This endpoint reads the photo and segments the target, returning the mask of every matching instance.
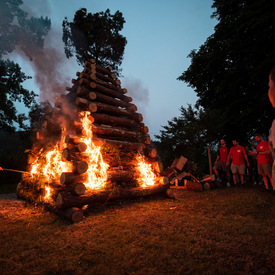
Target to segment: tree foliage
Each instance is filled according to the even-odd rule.
[[[0,48],[0,88],[0,129],[11,131],[15,130],[14,123],[18,123],[19,127],[26,128],[24,121],[28,118],[23,114],[17,114],[17,110],[15,104],[17,102],[22,102],[26,108],[30,108],[35,99],[35,95],[33,91],[29,91],[23,88],[22,84],[25,80],[30,78],[23,73],[19,65],[9,60],[5,60],[4,57],[13,51],[17,47],[27,54],[29,46],[43,47],[43,41],[50,28],[51,23],[48,18],[36,18],[28,16],[28,14],[19,7],[24,3],[20,0],[1,0],[0,19],[0,35],[1,39]]]
[[[14,102],[23,102],[26,107],[30,108],[35,99],[35,95],[33,91],[29,91],[23,88],[22,84],[26,79],[30,78],[25,75],[20,69],[19,65],[9,60],[6,61],[0,60],[0,91],[1,89],[0,98],[0,129],[4,129],[10,131],[14,130],[13,122],[18,123],[21,128],[24,128],[24,121],[27,119],[24,113],[18,115]]]
[[[126,38],[121,35],[120,32],[123,28],[125,21],[121,12],[117,11],[113,16],[108,8],[105,12],[93,13],[87,13],[87,10],[84,8],[77,11],[75,14],[73,22],[69,22],[67,18],[63,21],[63,40],[65,44],[65,52],[67,57],[71,58],[75,52],[77,60],[80,65],[84,65],[85,61],[91,58],[95,59],[97,63],[105,67],[112,66],[113,70],[118,72],[122,61],[125,47],[127,42]]]
[[[171,165],[174,159],[182,155],[192,161],[197,163],[199,167],[203,170],[207,169],[208,165],[207,150],[207,143],[210,142],[208,138],[207,121],[205,121],[205,114],[201,108],[194,108],[190,105],[186,108],[182,107],[180,108],[181,114],[179,117],[175,117],[170,121],[168,121],[168,126],[163,126],[164,130],[160,130],[160,135],[155,136],[161,142],[156,142],[158,149],[165,166]]]
[[[196,91],[198,98],[197,105],[203,107],[207,116],[215,117],[213,124],[216,128],[212,129],[218,140],[222,135],[229,138],[237,137],[241,140],[245,140],[257,131],[264,133],[268,131],[274,115],[267,96],[268,74],[275,61],[275,18],[274,14],[275,2],[263,0],[215,0],[212,6],[215,10],[212,17],[218,20],[214,32],[198,50],[194,50],[190,53],[191,65],[178,79],[184,81]]]

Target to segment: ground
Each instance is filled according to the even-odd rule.
[[[72,224],[38,206],[30,205],[16,199],[16,194],[0,195],[0,274],[269,274],[275,274],[275,215],[275,196],[270,192],[263,192],[262,186],[252,186],[244,188],[223,188],[199,192],[183,190],[176,190],[174,199],[169,199],[162,197],[144,198],[127,201],[114,202],[107,205],[95,205],[80,223]]]

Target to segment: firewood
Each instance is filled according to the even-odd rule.
[[[125,148],[133,150],[137,150],[139,151],[144,149],[145,148],[145,144],[139,143],[129,142],[125,141],[115,140],[100,138],[93,138],[93,142],[101,146],[104,144],[109,144],[114,145],[120,148]]]
[[[95,99],[100,102],[109,104],[115,106],[123,107],[127,109],[128,111],[135,112],[137,111],[137,109],[136,105],[133,104],[125,101],[119,100],[109,96],[103,94],[99,92],[93,91],[87,88],[79,86],[77,89],[77,94],[80,96],[84,97],[89,100],[95,100]]]
[[[65,214],[66,218],[70,220],[73,223],[77,223],[83,220],[83,210],[76,207],[71,207],[73,208],[69,208],[65,210]]]
[[[82,195],[84,194],[86,189],[85,185],[81,182],[75,182],[77,183],[73,183],[68,186],[67,185],[67,190],[72,193],[76,195]]]
[[[99,203],[103,203],[108,200],[127,199],[147,196],[164,193],[165,195],[169,185],[155,185],[147,188],[136,187],[131,189],[123,188],[119,188],[108,190],[104,190],[91,193],[87,193],[82,196],[74,196],[67,192],[60,192],[57,197],[56,202],[56,207],[59,209],[66,209],[72,207],[81,207],[84,205]]]
[[[85,173],[88,169],[88,163],[85,161],[77,161],[73,163],[74,167],[74,172],[80,174],[81,174]]]
[[[142,125],[131,119],[127,118],[120,117],[104,114],[94,113],[90,116],[94,118],[94,122],[101,124],[111,125],[122,126],[129,128],[137,128],[141,129],[142,127]]]
[[[64,140],[65,143],[68,143],[77,144],[81,143],[81,139],[82,138],[78,137],[67,135]]]
[[[108,96],[110,96],[114,98],[118,98],[128,103],[132,101],[132,98],[124,95],[121,93],[115,90],[110,89],[105,87],[104,86],[94,82],[90,82],[89,85],[93,90],[99,91],[103,93]]]
[[[86,99],[79,97],[77,97],[75,101],[75,104],[79,107],[83,107],[87,109],[89,105],[89,101]]]
[[[120,137],[131,138],[135,138],[135,139],[139,137],[140,133],[135,131],[123,130],[114,126],[109,126],[109,127],[96,124],[94,124],[93,123],[92,128],[93,133],[97,134],[106,135],[104,136]]]
[[[45,209],[65,219],[71,221],[69,222],[75,223],[79,222],[83,220],[83,213],[82,209],[74,207],[72,208],[64,209],[66,210],[57,209],[56,205],[48,201],[43,201],[43,203],[42,204]]]
[[[187,190],[198,191],[203,191],[203,186],[200,182],[192,181],[187,181],[186,184],[186,188]]]
[[[87,179],[87,175],[85,174],[76,174],[72,172],[63,172],[60,177],[60,183],[63,185],[69,185],[78,182],[85,182]]]
[[[180,171],[182,170],[188,159],[182,156],[178,157],[180,158],[175,159],[171,166],[173,168],[175,168]]]
[[[107,114],[121,116],[123,116],[131,118],[137,122],[141,122],[143,120],[143,116],[139,113],[134,113],[124,109],[113,106],[107,104],[94,101],[89,104],[89,110],[92,112],[101,112]]]
[[[83,78],[81,78],[78,83],[80,83],[78,84],[86,87],[89,87],[91,82],[90,80]]]

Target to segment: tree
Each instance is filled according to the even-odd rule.
[[[67,58],[71,58],[75,52],[77,60],[80,65],[84,65],[84,61],[94,58],[97,63],[105,67],[112,66],[114,71],[118,72],[122,61],[125,47],[127,42],[126,38],[119,33],[123,28],[125,21],[121,12],[117,11],[114,15],[110,15],[110,11],[108,8],[104,13],[102,12],[93,14],[88,12],[84,8],[77,11],[75,14],[73,22],[68,22],[67,17],[63,22],[63,40],[65,44],[65,51]]]
[[[18,7],[24,3],[20,0],[1,0],[0,34],[1,39],[0,48],[0,85],[1,89],[0,98],[0,130],[15,131],[14,123],[18,123],[19,127],[26,128],[24,121],[28,118],[23,114],[18,114],[14,104],[18,101],[23,103],[28,109],[35,101],[35,95],[33,91],[29,91],[23,88],[22,84],[25,80],[30,78],[23,73],[19,65],[9,60],[5,60],[4,57],[10,53],[17,47],[27,54],[29,45],[35,45],[38,47],[43,47],[43,41],[50,28],[51,24],[49,19],[29,17],[27,13]]]
[[[196,91],[198,97],[197,106],[203,107],[206,116],[215,117],[212,128],[218,140],[222,135],[229,138],[237,137],[243,141],[252,136],[256,130],[263,133],[267,132],[273,119],[273,111],[267,96],[268,75],[275,59],[275,52],[274,48],[275,40],[275,19],[274,15],[275,1],[255,0],[214,0],[213,7],[215,11],[212,16],[218,20],[215,31],[198,50],[194,50],[190,52],[191,65],[178,79],[184,81]]]
[[[21,114],[17,115],[17,111],[14,102],[23,102],[26,107],[30,108],[35,99],[35,95],[33,91],[29,91],[23,88],[22,84],[25,80],[30,78],[25,75],[20,69],[19,65],[9,60],[6,61],[0,60],[0,87],[1,91],[0,96],[0,129],[9,131],[13,131],[14,129],[13,123],[15,122],[18,123],[21,128],[25,128],[24,121],[28,118],[26,118],[25,114]]]
[[[207,130],[207,122],[205,118],[203,109],[194,107],[194,108],[190,105],[186,108],[182,107],[180,108],[181,114],[179,118],[175,117],[170,121],[168,121],[168,126],[163,126],[164,130],[160,130],[160,135],[156,135],[156,137],[159,141],[155,142],[159,150],[160,155],[165,166],[171,165],[174,159],[182,155],[187,158],[188,158],[189,162],[195,162],[201,169],[205,171],[208,167],[207,148],[207,144],[210,144],[208,131]]]

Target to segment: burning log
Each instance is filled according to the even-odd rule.
[[[162,193],[166,194],[167,188],[168,190],[168,185],[157,185],[153,186],[150,186],[150,188],[144,188],[138,187],[129,189],[123,188],[117,188],[109,190],[104,190],[92,193],[86,194],[82,196],[74,196],[67,192],[60,192],[57,197],[56,202],[56,207],[59,209],[66,209],[72,207],[81,207],[84,205],[90,205],[96,203],[103,203],[107,201],[107,200],[126,199],[149,196]]]
[[[72,184],[76,182],[85,182],[87,179],[87,175],[80,174],[76,174],[71,172],[63,172],[60,177],[60,184],[64,185],[68,185]]]
[[[104,144],[109,144],[114,145],[120,148],[126,148],[128,149],[141,151],[142,150],[145,148],[145,144],[139,143],[129,142],[125,141],[115,140],[99,138],[93,138],[93,141],[96,145],[101,146]]]
[[[86,161],[82,161],[78,162],[77,161],[73,163],[74,165],[74,172],[80,174],[81,174],[85,173],[88,169],[88,163]]]

